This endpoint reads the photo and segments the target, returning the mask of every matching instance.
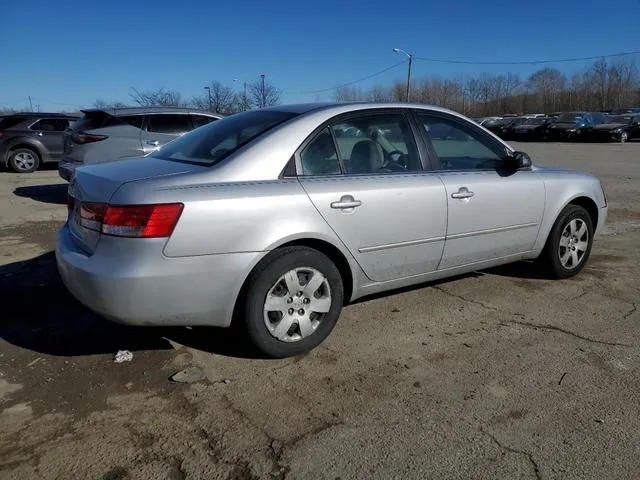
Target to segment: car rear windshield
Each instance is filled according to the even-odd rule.
[[[298,115],[294,113],[273,111],[251,111],[233,115],[201,127],[170,142],[150,156],[168,160],[184,161],[210,165],[216,164],[232,153],[269,130]]]
[[[16,125],[21,122],[25,119],[25,117],[15,116],[7,116],[5,117],[0,117],[0,130],[8,129]]]

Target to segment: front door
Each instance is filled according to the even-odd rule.
[[[538,234],[545,204],[545,191],[543,182],[536,173],[530,170],[506,171],[504,167],[505,147],[498,141],[467,121],[443,114],[419,114],[420,119],[437,160],[437,170],[445,186],[448,206],[448,224],[445,247],[439,269],[459,267],[530,251],[534,244]]]
[[[437,174],[423,171],[412,130],[405,113],[361,114],[346,119],[342,118],[321,131],[305,145],[297,157],[300,182],[320,214],[349,250],[370,279],[382,282],[426,273],[436,270],[442,254],[446,229],[446,199],[443,184]]]

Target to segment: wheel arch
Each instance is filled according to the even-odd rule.
[[[302,237],[289,238],[285,239],[269,248],[267,253],[248,271],[236,296],[231,320],[231,324],[235,323],[242,299],[246,295],[247,283],[251,274],[260,264],[271,256],[271,254],[283,248],[298,246],[312,248],[324,254],[334,262],[343,280],[344,294],[344,305],[348,304],[351,300],[355,286],[355,280],[352,266],[344,252],[329,240],[321,238],[308,236],[300,236]]]
[[[559,206],[555,211],[550,222],[544,232],[544,241],[541,243],[537,243],[539,246],[539,253],[547,245],[549,237],[558,218],[561,213],[567,206],[572,205],[580,206],[586,210],[592,221],[594,233],[597,229],[599,218],[599,210],[596,201],[588,195],[584,193],[580,193],[571,197]]]
[[[50,159],[45,147],[38,142],[31,139],[23,138],[17,138],[9,141],[5,148],[5,153],[2,159],[5,165],[8,165],[10,154],[17,149],[22,148],[33,150],[38,156],[41,164],[46,162]]]

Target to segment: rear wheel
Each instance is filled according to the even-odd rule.
[[[628,133],[623,131],[624,132],[621,132],[619,139],[620,143],[624,143],[627,142],[628,138]]]
[[[15,173],[30,173],[36,170],[40,163],[39,155],[33,150],[26,148],[17,148],[19,149],[12,150],[9,155],[8,165]]]
[[[271,357],[288,357],[308,351],[320,344],[330,333],[336,324],[342,308],[344,295],[342,278],[335,264],[325,255],[313,249],[304,247],[287,247],[275,252],[258,265],[249,277],[239,320],[243,322],[249,337],[254,346],[264,354]]]
[[[558,278],[566,278],[574,276],[582,270],[590,254],[593,241],[593,225],[592,220],[588,213],[583,207],[576,205],[568,205],[559,215],[550,234],[541,259],[545,262],[552,275]]]

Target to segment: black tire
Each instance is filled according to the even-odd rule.
[[[11,150],[9,154],[8,165],[14,173],[31,173],[37,170],[40,164],[40,155],[35,151],[28,148],[18,148],[14,150]],[[25,164],[25,159],[29,159],[29,163]]]
[[[593,222],[589,214],[583,207],[576,205],[568,205],[562,211],[558,217],[549,235],[543,252],[540,259],[551,275],[556,278],[569,278],[579,273],[584,267],[589,257],[593,243]],[[586,248],[576,265],[563,265],[561,258],[561,252],[566,253],[569,247],[561,247],[560,242],[564,232],[567,227],[574,219],[584,223],[587,231]]]
[[[240,300],[241,304],[237,310],[239,315],[235,320],[241,323],[254,347],[267,357],[280,358],[298,355],[314,348],[327,338],[336,324],[342,309],[344,297],[343,281],[339,271],[333,262],[323,253],[307,247],[287,247],[275,251],[262,261],[249,276]],[[293,342],[282,341],[273,336],[267,326],[264,310],[267,295],[278,282],[279,278],[294,269],[302,269],[311,268],[321,273],[328,283],[331,301],[329,311],[316,318],[321,318],[314,332],[308,336]],[[295,322],[292,326],[294,331],[300,327]]]

